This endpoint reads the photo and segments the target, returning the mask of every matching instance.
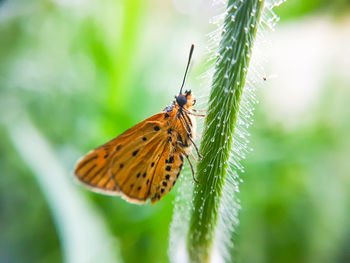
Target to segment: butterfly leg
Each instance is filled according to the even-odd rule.
[[[197,114],[190,112],[188,113],[194,116],[200,117],[204,117],[207,115],[201,114]]]
[[[195,162],[196,164],[198,162],[197,158],[194,156],[192,152],[189,152],[189,154],[193,159]]]
[[[183,150],[183,143],[181,141],[177,141],[176,143],[178,146],[178,151],[184,155],[185,155],[185,156],[188,161],[190,165],[193,179],[196,183],[199,183],[195,176],[195,174],[193,166],[188,154]]]
[[[207,115],[203,114],[198,114],[194,112],[206,112],[206,110],[197,110],[193,109],[193,112],[188,111],[190,110],[185,109],[185,111],[189,114],[190,114],[194,116],[200,117],[204,117]]]
[[[193,179],[196,183],[199,183],[195,176],[194,169],[189,157],[188,154],[184,153],[184,154],[190,165],[192,173]]]
[[[193,109],[194,112],[206,112],[206,110],[203,110]]]
[[[201,154],[200,155],[199,150],[197,146],[193,140],[192,140],[191,136],[188,136],[190,140],[194,146],[195,149],[200,160],[204,159],[203,158]]]
[[[191,141],[194,146],[196,151],[199,158],[201,159],[204,158],[200,155],[199,150],[197,146],[193,140],[191,134],[191,132],[185,127],[188,127],[189,126],[185,117],[183,113],[181,112],[180,111],[180,116],[183,118],[180,118],[180,120],[184,126],[187,132],[188,137],[190,141]]]

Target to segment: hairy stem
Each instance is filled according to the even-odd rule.
[[[222,31],[212,84],[208,108],[200,151],[204,157],[197,165],[197,177],[200,183],[195,185],[193,207],[188,235],[187,246],[191,262],[208,262],[210,258],[210,253],[216,227],[220,202],[224,180],[228,166],[228,162],[231,149],[234,130],[238,114],[241,97],[245,83],[251,52],[260,18],[261,11],[263,7],[264,1],[254,0],[229,0],[226,10],[226,15]]]

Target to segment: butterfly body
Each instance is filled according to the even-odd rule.
[[[167,106],[163,111],[144,120],[109,142],[91,151],[79,161],[75,169],[75,174],[78,180],[94,191],[114,195],[121,195],[130,202],[137,203],[143,203],[149,199],[154,203],[158,201],[173,188],[180,173],[183,167],[184,161],[188,156],[195,132],[195,118],[190,114],[195,103],[195,99],[191,91],[187,91],[183,94],[179,94],[171,105]]]

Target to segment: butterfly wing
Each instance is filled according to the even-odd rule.
[[[153,177],[152,185],[150,191],[150,196],[152,204],[158,201],[166,194],[172,189],[175,184],[177,179],[179,176],[183,166],[183,161],[184,161],[182,152],[178,149],[170,144],[165,149],[159,160],[158,164],[155,171],[156,176]]]
[[[91,151],[78,162],[75,170],[75,174],[79,181],[86,185],[94,191],[114,195],[121,195],[129,201],[136,203],[143,203],[149,198],[151,186],[155,170],[164,150],[168,146],[167,135],[167,122],[162,121],[164,114],[159,113],[141,122],[109,142]]]
[[[89,152],[77,165],[75,170],[75,174],[80,181],[94,191],[114,195],[121,195],[130,202],[137,203],[144,203],[149,197],[152,203],[159,201],[164,195],[170,191],[175,184],[183,166],[184,159],[191,143],[189,136],[194,130],[191,119],[187,124],[187,130],[184,124],[184,120],[179,118],[176,107],[172,111],[168,111],[157,114],[141,122],[111,141]]]
[[[184,157],[187,156],[191,142],[189,139],[189,134],[194,133],[194,120],[190,120],[185,123],[178,113],[178,109],[174,108],[171,112],[168,112],[169,119],[166,127],[168,132],[167,135],[167,142],[166,147],[164,147],[154,172],[155,174],[152,181],[152,185],[150,191],[150,196],[152,204],[158,201],[173,188],[180,173],[183,167]],[[187,119],[191,119],[188,115]],[[185,126],[187,122],[188,127]]]

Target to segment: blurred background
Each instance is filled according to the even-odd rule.
[[[61,0],[0,1],[0,262],[168,262],[168,238],[175,190],[155,205],[138,206],[129,204],[120,198],[103,196],[89,192],[74,182],[72,174],[76,160],[91,149],[109,140],[143,119],[159,111],[169,104],[180,86],[191,42],[196,44],[194,63],[187,86],[195,91],[199,98],[208,93],[208,88],[203,86],[199,77],[205,69],[207,41],[206,35],[215,28],[208,21],[221,10],[208,1],[110,0],[103,1]],[[281,20],[273,32],[265,32],[265,40],[270,43],[265,52],[267,60],[261,61],[266,79],[256,88],[260,102],[256,107],[255,124],[250,128],[252,152],[245,161],[246,172],[242,174],[240,226],[236,240],[237,262],[265,263],[341,263],[350,262],[350,88],[350,2],[345,0],[329,1],[313,1],[291,0],[274,9]]]

